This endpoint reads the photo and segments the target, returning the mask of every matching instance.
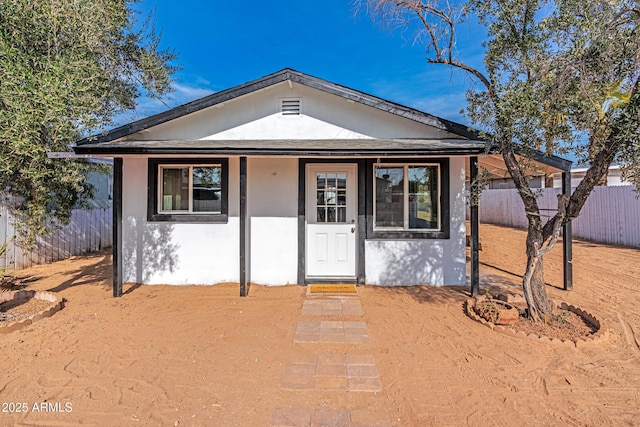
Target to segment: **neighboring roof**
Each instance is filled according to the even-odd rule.
[[[485,149],[485,141],[459,139],[333,139],[329,140],[197,140],[193,141],[173,140],[151,141],[125,141],[94,143],[85,143],[74,148],[78,154],[181,154],[242,154],[265,155],[317,155],[321,156],[332,155],[349,155],[372,156],[395,155],[470,155],[483,153]]]
[[[112,141],[209,107],[229,101],[236,98],[282,82],[291,81],[362,104],[434,127],[461,136],[462,138],[479,139],[478,133],[464,125],[444,119],[343,86],[302,73],[289,68],[286,68],[277,72],[247,83],[222,91],[160,113],[119,127],[107,132],[82,139],[75,144],[79,146],[89,143],[96,143]]]

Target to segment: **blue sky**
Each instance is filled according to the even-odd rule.
[[[141,99],[137,110],[119,119],[121,123],[145,117],[221,90],[247,82],[287,67],[451,120],[469,124],[460,112],[466,105],[464,93],[471,81],[460,72],[453,72],[445,66],[427,64],[424,47],[415,45],[398,32],[385,31],[363,14],[356,15],[351,0],[326,0],[319,2],[292,0],[269,1],[249,0],[234,2],[219,0],[202,1],[190,0],[144,0],[134,7],[144,14],[155,11],[156,30],[162,32],[161,48],[175,48],[182,70],[175,75],[175,92],[164,100],[166,105],[149,99]],[[477,66],[481,65],[483,32],[470,24],[459,29],[461,58]]]

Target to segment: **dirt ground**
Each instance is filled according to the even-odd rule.
[[[503,336],[469,319],[462,312],[467,289],[422,287],[400,288],[360,287],[358,291],[364,315],[356,320],[366,322],[370,343],[353,344],[292,343],[297,322],[305,319],[301,311],[306,289],[296,286],[266,288],[252,285],[248,298],[239,298],[237,284],[206,287],[125,286],[125,296],[115,299],[110,296],[111,264],[109,253],[100,253],[36,267],[15,273],[30,289],[49,290],[68,300],[65,309],[24,329],[0,337],[0,410],[10,410],[10,403],[27,403],[27,413],[0,412],[0,425],[70,426],[74,425],[269,426],[276,408],[367,410],[385,413],[392,426],[469,425],[517,426],[522,425],[616,426],[640,425],[640,311],[637,307],[640,288],[640,250],[578,242],[574,244],[574,291],[562,292],[561,251],[559,246],[546,257],[546,276],[552,297],[572,303],[598,314],[611,334],[610,341],[585,348],[572,348]],[[374,355],[383,390],[376,393],[281,389],[283,371],[294,359],[315,353]],[[512,274],[524,271],[524,232],[495,226],[481,225],[482,262],[497,268],[482,267],[482,287],[496,286],[517,287],[520,279]],[[53,404],[54,412],[35,412],[32,407],[46,401]]]

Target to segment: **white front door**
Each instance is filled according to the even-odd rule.
[[[356,277],[357,205],[357,164],[349,164],[339,163],[337,164],[307,164],[306,213],[306,276],[323,278]]]

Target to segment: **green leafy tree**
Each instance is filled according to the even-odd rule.
[[[462,70],[478,83],[469,88],[467,113],[475,125],[484,131],[493,148],[501,154],[522,200],[528,223],[526,244],[527,268],[522,283],[531,319],[540,320],[551,314],[546,292],[543,269],[543,255],[553,247],[562,225],[577,217],[594,187],[605,177],[609,166],[615,161],[621,162],[626,177],[640,184],[640,29],[640,12],[636,1],[616,0],[568,0],[546,1],[522,0],[472,0],[465,2],[438,0],[358,0],[356,6],[384,24],[407,31],[426,46],[428,62]],[[559,198],[558,214],[543,222],[535,192],[529,187],[529,177],[533,168],[531,158],[534,150],[560,155],[571,153],[588,166],[586,176],[570,196]],[[471,16],[486,28],[488,36],[484,46],[484,67],[475,67],[457,55],[458,39],[456,29]]]
[[[177,69],[169,63],[176,57],[172,51],[159,49],[159,38],[149,18],[139,23],[132,1],[119,0],[0,0],[0,192],[5,202],[12,206],[17,222],[18,235],[23,244],[32,245],[38,235],[45,233],[50,222],[67,223],[73,207],[92,194],[92,187],[85,182],[86,172],[93,167],[91,163],[73,160],[47,159],[47,152],[68,151],[70,144],[89,132],[109,126],[116,114],[136,107],[136,98],[143,93],[157,98],[170,91],[171,76]]]

